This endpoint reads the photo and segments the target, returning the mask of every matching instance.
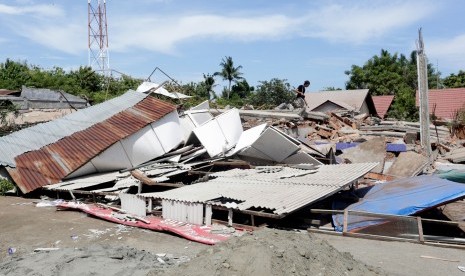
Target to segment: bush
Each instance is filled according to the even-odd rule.
[[[6,192],[14,188],[14,187],[13,183],[12,183],[6,179],[0,179],[0,195],[5,195]]]

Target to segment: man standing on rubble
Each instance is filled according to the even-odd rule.
[[[295,103],[297,107],[302,107],[307,104],[305,100],[305,94],[306,88],[310,86],[310,81],[306,80],[305,80],[304,84],[298,86],[296,90],[295,88],[296,96]]]

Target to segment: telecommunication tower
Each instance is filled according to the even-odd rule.
[[[107,18],[106,13],[106,0],[88,0],[88,30],[89,66],[95,70],[100,72],[105,75],[109,75],[110,73],[108,46]]]

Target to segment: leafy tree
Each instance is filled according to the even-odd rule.
[[[11,61],[10,59],[6,59],[5,63],[0,63],[0,88],[13,90],[20,89],[22,85],[26,83],[30,79],[29,70],[28,66],[26,62],[19,62]]]
[[[273,107],[285,102],[289,103],[294,99],[295,95],[290,85],[286,79],[280,79],[274,78],[269,81],[260,81],[255,92],[251,94],[249,98],[251,105],[258,106]]]
[[[216,72],[215,71],[214,76],[221,76],[223,79],[228,81],[228,88],[227,97],[229,100],[229,95],[231,91],[231,84],[233,81],[236,82],[243,79],[242,74],[240,71],[243,67],[240,65],[236,67],[235,67],[231,56],[226,56],[226,57],[222,59],[222,61],[220,64],[221,68],[222,67],[220,72]]]
[[[379,56],[375,55],[362,66],[352,65],[351,70],[348,70],[344,73],[349,76],[349,81],[346,82],[346,89],[369,89],[371,95],[395,95],[393,106],[391,115],[397,118],[407,120],[416,120],[418,113],[415,106],[415,93],[417,89],[417,68],[416,51],[411,52],[409,59],[405,55],[391,54],[386,50],[382,49]],[[428,64],[427,67],[429,87],[436,87],[440,73],[435,72],[433,65]]]
[[[249,96],[254,90],[254,89],[253,85],[252,88],[244,78],[242,81],[239,81],[231,87],[231,95],[238,95],[240,99],[241,98],[245,98]]]
[[[23,85],[31,87],[44,88],[55,90],[61,90],[74,95],[80,96],[94,103],[98,103],[119,95],[130,89],[135,89],[143,81],[124,75],[118,78],[111,77],[107,78],[97,73],[89,67],[81,67],[77,70],[72,70],[68,72],[59,67],[54,67],[49,70],[45,70],[37,66],[29,65],[25,62],[17,62],[7,59],[4,63],[0,63],[0,88],[9,89],[20,89]]]
[[[453,74],[451,74],[445,78],[442,81],[445,87],[450,88],[460,88],[465,87],[465,71],[460,70],[457,75]]]

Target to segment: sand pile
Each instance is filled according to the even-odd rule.
[[[270,229],[264,229],[228,241],[204,250],[195,258],[177,267],[171,267],[166,275],[380,275],[385,273],[377,269],[358,262],[348,253],[342,253],[336,250],[325,241],[318,239],[306,232],[287,231]],[[160,275],[157,271],[153,271],[148,275]]]
[[[97,245],[93,245],[88,248],[73,248],[60,249],[52,251],[41,251],[23,255],[12,256],[11,258],[6,258],[0,265],[0,275],[62,275],[78,276],[83,275],[146,275],[150,271],[156,271],[162,274],[165,269],[183,262],[190,261],[186,256],[176,257],[169,254],[155,254],[127,247],[113,247]]]

